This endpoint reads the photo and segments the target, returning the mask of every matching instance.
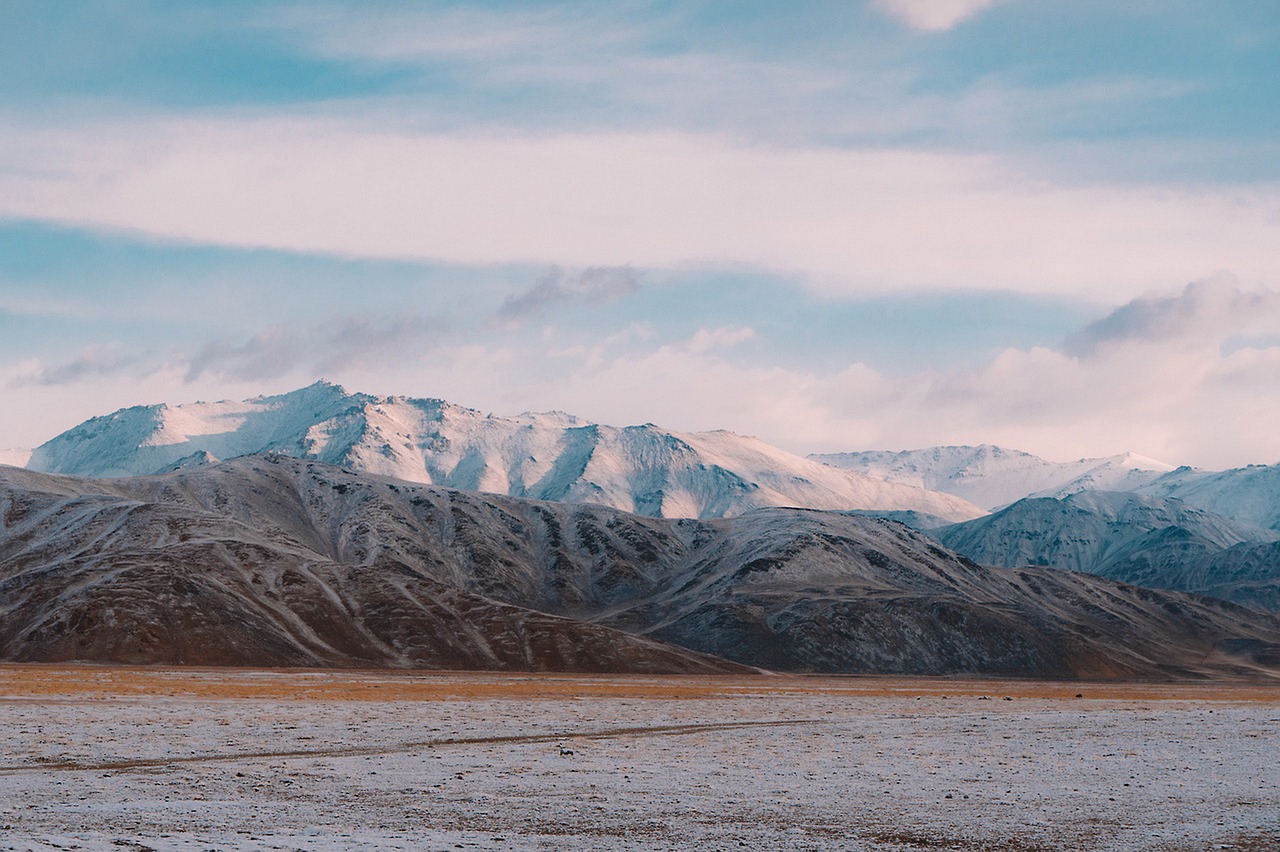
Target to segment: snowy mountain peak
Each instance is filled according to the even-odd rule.
[[[1100,461],[1110,466],[1127,468],[1135,470],[1168,472],[1174,470],[1176,466],[1133,452],[1128,452],[1100,460],[1081,459],[1081,463],[1092,461]]]
[[[1174,468],[1170,465],[1132,453],[1126,453],[1106,458],[1085,458],[1073,462],[1055,463],[1019,450],[986,444],[975,446],[944,446],[897,452],[875,451],[813,455],[812,460],[898,482],[956,495],[989,509],[995,509],[1027,496],[1062,496],[1084,490],[1105,490],[1126,491],[1141,487]]]
[[[561,412],[501,418],[440,400],[353,393],[325,381],[289,393],[238,401],[130,408],[85,422],[35,449],[28,466],[39,471],[101,477],[153,474],[208,457],[223,459],[271,451],[408,481],[547,500],[598,503],[645,515],[676,517],[726,517],[754,508],[780,505],[827,509],[913,510],[956,521],[976,517],[984,512],[961,498],[821,465],[732,432],[675,433],[650,424],[622,428],[588,423]]]

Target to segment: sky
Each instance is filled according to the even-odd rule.
[[[801,453],[993,443],[1063,460],[1128,452],[1209,468],[1280,462],[1280,8],[1274,0],[963,0],[385,3],[0,0],[0,447],[30,448],[87,418],[130,405],[246,397],[290,391],[324,377],[359,392],[441,398],[497,414],[558,409],[615,426],[651,422],[677,430],[732,429]]]

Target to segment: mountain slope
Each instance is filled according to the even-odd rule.
[[[70,659],[306,665],[337,664],[646,670],[727,670],[728,663],[652,641],[657,638],[745,663],[802,671],[1001,674],[1048,677],[1156,677],[1263,672],[1280,646],[1280,619],[1222,603],[1134,588],[1079,574],[981,568],[898,523],[844,513],[768,508],[714,521],[650,519],[601,506],[547,503],[404,483],[278,454],[178,470],[162,476],[89,481],[13,469],[0,470],[0,649],[5,659]]]
[[[502,603],[443,582],[388,551],[365,549],[360,559],[346,547],[344,535],[326,522],[317,528],[295,490],[277,490],[269,477],[252,477],[243,501],[215,489],[213,500],[230,512],[203,511],[198,494],[211,492],[200,483],[119,481],[122,486],[7,470],[0,475],[0,657],[21,661],[85,660],[136,663],[275,666],[356,665],[441,668],[588,671],[723,672],[741,670],[724,661],[599,626]],[[254,515],[265,506],[274,509],[275,523]]]
[[[1245,525],[1178,501],[1111,492],[1081,492],[1062,499],[1027,498],[985,518],[932,531],[937,540],[980,563],[1000,566],[1045,565],[1090,573],[1140,585],[1209,594],[1249,605],[1264,606],[1267,597],[1257,593],[1267,585],[1266,577],[1258,572],[1242,573],[1232,582],[1214,574],[1214,559],[1230,547],[1275,540],[1276,533]]]
[[[727,432],[673,433],[650,424],[621,428],[588,423],[558,412],[499,418],[441,401],[353,394],[331,384],[319,383],[292,393],[243,401],[135,407],[87,421],[34,449],[28,467],[37,471],[99,477],[147,475],[197,463],[203,458],[227,459],[254,453],[275,452],[409,481],[537,499],[600,504],[654,517],[725,517],[763,506],[788,505],[816,508],[916,511],[955,521],[981,516],[983,511],[959,498],[836,469],[789,454],[755,439]]]
[[[1162,498],[1173,498],[1243,523],[1280,531],[1280,465],[1251,465],[1246,467],[1216,472],[1203,471],[1185,467],[1179,468],[1139,488],[1139,493]]]
[[[1086,459],[1064,463],[1051,462],[1031,454],[990,445],[935,447],[901,452],[875,451],[810,455],[811,459],[842,468],[900,483],[956,495],[985,508],[996,509],[1028,496],[1059,497],[1086,490],[1129,491],[1146,484],[1174,468],[1170,465],[1130,453],[1106,458]]]

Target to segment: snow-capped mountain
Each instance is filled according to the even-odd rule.
[[[725,517],[763,506],[794,506],[825,509],[912,510],[959,522],[985,513],[961,498],[827,466],[786,452],[757,439],[728,432],[675,433],[650,424],[621,428],[587,422],[560,412],[497,417],[440,400],[350,393],[339,386],[321,382],[291,393],[242,401],[132,407],[91,419],[34,449],[28,467],[33,470],[82,476],[109,477],[151,474],[254,453],[275,452],[414,482],[548,500],[606,505],[644,515],[668,517]]]
[[[1171,465],[1132,453],[1062,463],[1052,462],[1025,452],[990,445],[934,447],[900,452],[873,451],[809,455],[811,460],[895,482],[956,495],[985,508],[994,510],[1026,497],[1060,497],[1085,490],[1130,491],[1147,484],[1175,468]]]
[[[531,670],[715,672],[741,670],[728,661],[793,671],[942,674],[962,672],[1045,677],[1123,678],[1255,673],[1274,677],[1280,618],[1218,601],[1135,588],[1071,571],[983,568],[898,523],[844,513],[770,507],[711,521],[647,518],[596,505],[550,503],[407,483],[277,454],[185,468],[162,476],[90,480],[3,468],[0,483],[0,660],[266,665],[359,665]]]
[[[1229,576],[1214,569],[1218,559],[1229,549],[1273,542],[1280,538],[1276,532],[1248,526],[1176,500],[1113,492],[1081,492],[1062,498],[1027,498],[984,518],[932,531],[937,540],[981,564],[1003,566],[1044,565],[1089,573],[1144,586],[1208,594],[1255,606],[1271,606],[1280,589],[1275,586],[1277,575],[1260,556],[1274,552],[1272,548],[1237,553]]]
[[[1280,465],[1251,465],[1245,467],[1221,471],[1206,471],[1182,467],[1140,487],[1137,492],[1150,496],[1174,498],[1243,523],[1280,531]]]

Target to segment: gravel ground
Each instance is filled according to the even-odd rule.
[[[1280,687],[1150,686],[872,678],[679,678],[124,669],[0,666],[0,849],[894,849],[1123,850],[1280,849]]]

